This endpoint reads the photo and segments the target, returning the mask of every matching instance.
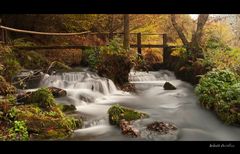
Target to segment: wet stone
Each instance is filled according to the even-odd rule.
[[[147,125],[147,129],[151,131],[155,131],[160,133],[161,134],[167,134],[171,132],[172,131],[178,130],[177,129],[177,128],[174,124],[167,122],[154,122],[152,123]]]
[[[140,133],[139,135],[139,130],[132,126],[130,122],[125,120],[126,119],[122,119],[120,122],[120,127],[123,135],[126,135],[130,137],[139,137]]]
[[[164,87],[164,90],[176,90],[176,87],[169,82],[166,82],[163,87]]]

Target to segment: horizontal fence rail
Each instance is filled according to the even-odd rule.
[[[56,33],[44,32],[40,32],[34,31],[24,30],[13,28],[8,27],[4,26],[0,26],[0,28],[5,30],[21,33],[33,34],[40,35],[48,35],[55,36],[53,35],[58,36],[67,36],[76,35],[80,35],[90,33],[90,31],[86,31],[77,33]]]
[[[162,48],[164,51],[166,47],[174,48],[174,46],[171,46],[171,47],[167,45],[167,34],[149,33],[130,33],[130,35],[136,35],[136,44],[130,44],[130,48],[137,48],[137,50],[138,54],[142,54],[142,48]],[[57,36],[64,36],[83,35],[107,35],[111,36],[116,35],[124,35],[124,33],[120,33],[112,32],[111,33],[107,32],[94,32],[88,31],[72,33],[61,33],[45,32],[33,31],[29,30],[25,30],[9,27],[0,25],[0,29],[2,30],[2,41],[6,44],[8,44],[8,40],[9,38],[7,34],[8,34],[8,31],[12,32],[30,34],[40,35]],[[35,50],[54,49],[86,49],[103,46],[101,45],[56,45],[52,45],[50,46],[11,46],[17,49],[28,50]],[[158,35],[161,39],[162,37],[162,43],[159,42],[159,44],[142,44],[142,36],[146,36],[147,35]]]

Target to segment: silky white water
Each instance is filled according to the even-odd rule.
[[[52,86],[64,89],[67,91],[67,96],[56,100],[60,103],[73,104],[77,107],[78,114],[83,115],[86,119],[83,128],[75,131],[72,137],[66,140],[161,140],[204,140],[240,140],[240,128],[226,125],[221,121],[210,111],[205,110],[200,106],[194,93],[194,87],[187,83],[180,80],[177,80],[172,72],[164,70],[153,72],[130,72],[129,79],[135,85],[137,90],[137,94],[132,94],[118,90],[112,81],[108,79],[99,77],[97,74],[87,71],[83,72],[64,73],[60,75],[46,75],[42,81],[40,86]],[[145,124],[156,120],[161,121],[166,121],[174,123],[178,128],[178,133],[174,136],[161,136],[147,135],[140,138],[131,138],[122,135],[120,129],[109,124],[107,111],[111,105],[116,103],[148,113],[150,118],[136,121],[134,124],[140,128]],[[163,86],[166,81],[170,82],[178,89],[174,90],[164,90]]]

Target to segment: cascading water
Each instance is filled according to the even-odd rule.
[[[172,71],[162,70],[161,71],[151,72],[137,72],[131,71],[129,75],[129,79],[131,83],[135,84],[137,91],[137,95],[133,95],[129,93],[118,90],[112,81],[108,79],[99,77],[97,74],[91,72],[87,72],[64,73],[60,75],[46,75],[42,81],[40,86],[52,86],[64,89],[67,91],[67,96],[63,98],[58,98],[57,102],[76,105],[78,114],[86,116],[86,120],[83,128],[75,131],[74,135],[67,140],[240,140],[240,129],[237,127],[224,125],[222,121],[218,120],[216,116],[211,112],[201,108],[194,93],[194,87],[187,83],[176,79]],[[143,134],[142,138],[130,138],[122,135],[120,129],[109,124],[107,111],[111,105],[116,103],[148,113],[151,118],[136,121],[134,125],[140,129],[142,129],[143,124],[152,121],[168,121],[176,124],[178,128],[178,133],[173,136],[158,136]],[[163,89],[163,86],[166,81],[170,82],[178,88],[170,91]]]

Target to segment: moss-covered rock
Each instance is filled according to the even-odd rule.
[[[32,135],[32,139],[53,139],[62,138],[66,137],[71,134],[73,130],[82,126],[82,121],[67,116],[63,114],[61,110],[57,107],[52,108],[50,109],[52,110],[48,111],[43,110],[40,108],[35,104],[31,104],[27,105],[22,105],[16,106],[11,109],[8,114],[14,120],[21,121],[25,121],[27,128],[28,132]]]
[[[40,106],[39,107],[46,109],[49,109],[56,106],[56,105],[53,94],[52,94],[48,88],[41,88],[31,94],[29,99],[28,102],[29,103],[36,103]]]
[[[56,98],[61,97],[63,97],[67,95],[67,92],[65,90],[58,88],[54,87],[50,87],[48,88],[42,88],[37,91],[33,92],[31,92],[21,93],[17,94],[17,101],[20,103],[25,103],[29,104],[30,103],[34,103],[38,101],[45,102],[49,102],[47,103],[54,104],[52,103],[54,99],[53,100],[52,96]],[[40,99],[42,98],[39,96],[44,96],[44,98]]]
[[[108,112],[109,116],[109,120],[110,124],[114,125],[118,125],[119,126],[121,120],[124,119],[127,121],[130,121],[139,119],[143,118],[147,118],[149,116],[145,113],[141,113],[143,112],[136,111],[132,109],[121,106],[117,104],[118,105],[114,105],[110,108],[109,108]]]

